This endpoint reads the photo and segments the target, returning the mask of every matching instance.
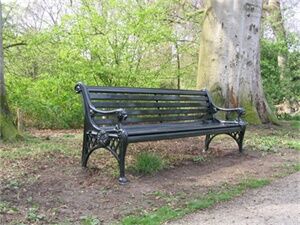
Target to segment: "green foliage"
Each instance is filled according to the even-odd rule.
[[[4,27],[4,47],[18,42],[19,45],[5,49],[5,73],[7,81],[7,89],[9,104],[14,112],[18,107],[24,112],[26,125],[42,128],[67,128],[78,127],[82,125],[82,107],[79,96],[75,94],[73,89],[76,82],[82,81],[90,85],[152,87],[176,88],[180,79],[180,88],[195,88],[195,83],[197,66],[200,28],[203,12],[187,1],[183,4],[177,0],[166,1],[162,0],[141,2],[142,1],[112,0],[105,1],[89,0],[82,0],[80,4],[66,5],[72,13],[62,15],[55,24],[38,27],[32,27],[23,21],[18,21],[26,11],[20,7],[4,8],[4,13],[7,17]],[[299,101],[299,72],[300,65],[299,40],[289,34],[288,45],[293,51],[288,52],[288,59],[286,71],[287,76],[281,81],[277,61],[277,53],[287,52],[281,43],[275,43],[267,39],[262,39],[261,62],[262,74],[264,87],[268,100],[273,104],[277,104],[286,99],[292,101]],[[257,121],[256,117],[250,113],[249,120]],[[32,13],[39,9],[34,7]],[[176,59],[179,55],[179,65]]]
[[[284,100],[293,101],[299,101],[300,97],[300,88],[299,90],[300,82],[300,53],[299,48],[300,40],[296,38],[290,33],[288,40],[290,51],[284,51],[287,55],[287,59],[286,68],[284,72],[285,76],[280,80],[280,70],[278,66],[277,59],[278,53],[282,52],[282,44],[275,42],[271,40],[263,39],[261,41],[261,74],[262,74],[264,90],[266,94],[268,100],[274,105],[284,101]]]
[[[9,48],[5,50],[7,86],[10,104],[13,110],[19,108],[25,113],[26,124],[43,128],[67,128],[81,126],[82,108],[79,96],[76,95],[73,89],[76,82],[82,81],[90,85],[151,87],[175,87],[173,82],[177,76],[183,78],[186,74],[190,75],[196,72],[197,57],[196,59],[197,48],[191,48],[195,42],[182,42],[178,46],[181,55],[185,55],[186,59],[182,59],[182,66],[179,72],[176,64],[172,61],[174,57],[171,49],[181,37],[174,34],[173,26],[176,21],[172,21],[172,14],[180,5],[177,0],[167,1],[162,0],[145,2],[136,1],[114,0],[107,1],[83,0],[80,5],[72,5],[72,13],[63,15],[57,24],[39,29],[25,29],[19,24],[14,22],[16,18],[8,16],[8,21],[5,25],[4,39],[5,45],[17,42],[25,43],[16,47]],[[13,12],[8,15],[22,16],[22,9],[13,8]],[[179,23],[185,23],[184,19]]]
[[[144,152],[142,152],[137,155],[136,161],[132,167],[132,170],[135,172],[142,174],[152,174],[157,172],[161,170],[165,167],[165,163],[162,158],[158,155],[154,153]]]

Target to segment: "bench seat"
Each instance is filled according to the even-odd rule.
[[[155,124],[133,125],[126,125],[122,127],[127,131],[128,137],[128,143],[147,141],[160,140],[178,138],[182,137],[186,137],[199,136],[205,134],[212,134],[228,132],[233,132],[241,130],[241,125],[235,122],[230,123],[228,122],[217,122],[205,123],[201,121],[199,122],[178,123],[160,124]],[[110,126],[103,129],[112,133],[116,132],[115,127]]]

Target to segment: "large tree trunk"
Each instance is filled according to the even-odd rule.
[[[3,50],[3,39],[2,35],[3,31],[2,27],[3,23],[2,16],[2,4],[0,0],[0,139],[4,140],[8,140],[10,141],[14,140],[19,137],[19,135],[15,125],[14,125],[12,117],[10,112],[9,109],[6,97],[5,83],[4,76],[4,71]]]
[[[205,4],[206,14],[203,23],[200,46],[197,83],[198,88],[207,88],[211,92],[216,104],[220,104],[226,107],[232,107],[243,106],[247,111],[246,119],[248,122],[256,124],[277,121],[272,113],[267,103],[263,92],[260,71],[260,46],[259,42],[260,36],[260,26],[262,11],[262,0],[207,0]]]

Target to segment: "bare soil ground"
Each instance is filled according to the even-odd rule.
[[[203,137],[179,139],[166,141],[132,144],[128,150],[127,165],[134,163],[136,154],[141,151],[158,152],[168,163],[169,167],[151,176],[142,176],[127,172],[127,176],[131,182],[121,187],[117,182],[118,171],[116,162],[109,153],[101,150],[91,156],[88,169],[80,168],[81,130],[45,131],[34,130],[30,131],[31,138],[29,142],[13,144],[0,144],[1,159],[0,170],[1,181],[0,186],[0,224],[81,224],[83,216],[90,216],[98,218],[102,224],[110,224],[118,221],[126,215],[142,213],[154,210],[163,205],[168,204],[179,205],[197,196],[225,183],[234,184],[247,177],[262,178],[275,178],[287,172],[287,166],[299,163],[299,152],[288,147],[276,146],[263,151],[253,148],[253,142],[247,140],[252,140],[254,135],[259,136],[267,135],[279,140],[282,135],[291,141],[300,140],[296,130],[292,132],[288,125],[282,128],[267,126],[257,128],[251,127],[246,136],[245,152],[240,154],[234,141],[226,136],[215,139],[212,143],[210,151],[205,153],[202,152],[204,141]],[[9,152],[17,153],[19,149],[23,153],[19,156],[11,156]],[[198,156],[204,156],[200,160],[196,160]],[[277,145],[276,141],[268,145]]]

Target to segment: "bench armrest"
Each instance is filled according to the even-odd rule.
[[[242,108],[223,108],[215,106],[214,106],[216,110],[216,111],[231,112],[236,112],[238,116],[238,121],[242,120],[241,119],[241,116],[244,115],[245,115],[245,110]]]
[[[237,121],[240,122],[241,120],[242,115],[245,115],[245,111],[244,108],[238,107],[240,108],[225,108],[219,107],[214,104],[210,95],[206,89],[205,90],[206,92],[209,100],[211,109],[212,109],[213,113],[217,113],[218,111],[229,112],[227,113],[236,112],[238,116]]]
[[[104,110],[99,110],[94,107],[91,104],[90,106],[90,112],[92,115],[95,114],[100,114],[105,115],[116,114],[119,122],[121,123],[122,121],[126,120],[128,116],[125,110],[123,109],[117,109],[108,111]]]

